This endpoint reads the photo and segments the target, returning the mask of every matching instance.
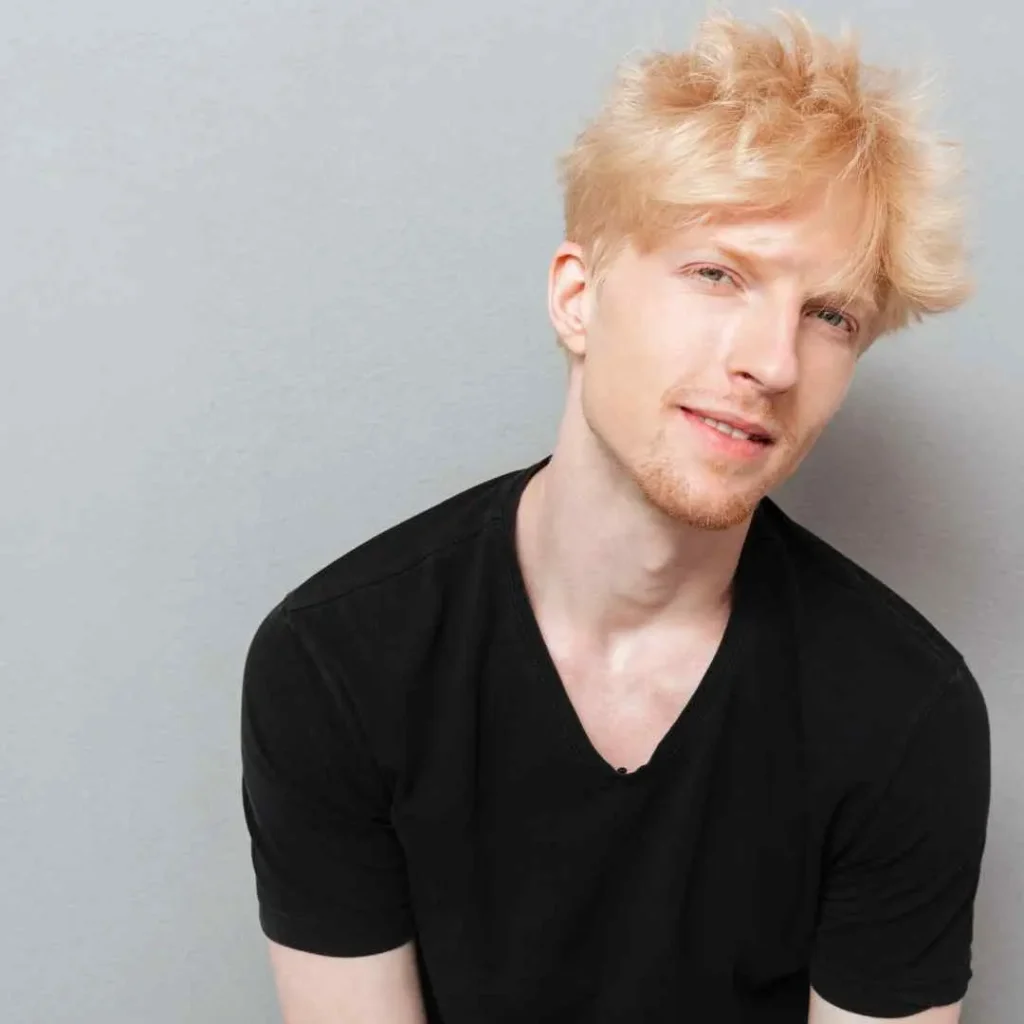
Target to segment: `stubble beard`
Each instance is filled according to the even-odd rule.
[[[752,516],[761,500],[772,490],[790,476],[810,445],[805,445],[786,458],[776,458],[762,472],[744,476],[736,473],[727,463],[709,463],[699,471],[699,476],[712,482],[710,488],[700,485],[665,445],[656,442],[647,456],[628,469],[638,488],[650,504],[671,518],[694,528],[719,531],[739,526]]]
[[[580,421],[609,461],[630,479],[650,505],[672,519],[697,529],[720,531],[736,527],[747,521],[767,494],[793,474],[815,442],[817,434],[799,437],[781,429],[775,443],[776,449],[760,472],[742,474],[727,460],[709,461],[695,471],[688,469],[689,454],[675,451],[664,426],[656,435],[643,456],[635,460],[619,451],[588,414],[585,401],[580,403]]]

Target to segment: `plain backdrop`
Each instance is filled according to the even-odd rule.
[[[268,1024],[278,1019],[258,924],[239,794],[238,706],[243,656],[258,621],[291,587],[359,541],[465,486],[537,459],[551,448],[565,376],[545,314],[545,270],[562,228],[554,159],[596,107],[618,60],[638,48],[686,46],[703,6],[658,0],[219,0],[0,0],[0,687],[0,1018],[19,1024]],[[817,0],[802,8],[825,30],[852,21],[872,58],[922,67],[938,76],[937,120],[966,144],[977,296],[966,309],[881,343],[864,361],[846,407],[782,501],[790,511],[913,601],[965,653],[988,698],[994,737],[994,789],[967,1022],[1016,1024],[1024,1001],[1024,687],[1024,497],[1019,176],[1024,7],[931,0]],[[737,3],[737,12],[765,14],[768,4]]]

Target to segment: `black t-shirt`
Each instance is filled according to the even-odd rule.
[[[679,1021],[806,1024],[809,985],[840,1008],[870,1016],[903,1016],[962,998],[970,975],[972,911],[985,835],[989,790],[988,720],[979,688],[956,650],[890,590],[764,500],[758,507],[737,569],[731,617],[711,667],[647,764],[623,775],[591,746],[551,660],[527,597],[515,550],[515,512],[523,487],[543,462],[473,487],[360,545],[289,593],[258,627],[245,664],[242,718],[243,790],[263,931],[279,944],[330,956],[380,953],[415,938],[429,1020],[446,1024],[675,1024]]]

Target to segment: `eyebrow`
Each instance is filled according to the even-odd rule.
[[[873,294],[862,289],[852,293],[845,293],[827,289],[814,296],[814,301],[841,309],[851,309],[856,308],[869,316],[878,312],[878,304]],[[793,261],[783,258],[763,257],[735,248],[724,243],[714,242],[710,247],[718,252],[727,260],[736,264],[746,272],[756,276],[759,270],[766,264],[787,267],[793,266]]]

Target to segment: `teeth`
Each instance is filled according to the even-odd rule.
[[[747,440],[751,440],[753,436],[739,429],[708,417],[698,416],[703,422],[724,434],[740,439]]]

